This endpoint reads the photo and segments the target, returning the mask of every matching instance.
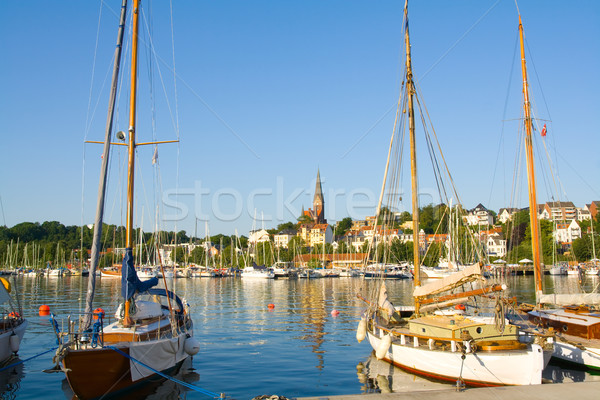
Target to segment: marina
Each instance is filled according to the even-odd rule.
[[[431,381],[403,371],[375,358],[369,344],[356,342],[356,327],[364,307],[355,294],[373,281],[357,278],[295,279],[242,279],[238,277],[223,278],[190,278],[173,280],[175,290],[191,304],[195,336],[200,342],[200,350],[191,363],[178,377],[198,387],[236,399],[247,399],[266,394],[275,394],[289,398],[336,396],[392,392],[399,393],[432,390],[455,391],[454,384]],[[20,359],[24,360],[56,346],[56,337],[47,316],[37,316],[40,304],[47,304],[62,326],[68,315],[76,316],[84,308],[86,283],[82,277],[17,277],[16,284],[22,299],[23,310],[30,323],[19,352]],[[41,371],[53,367],[51,352],[20,365],[20,373],[4,371],[3,380],[9,382],[2,390],[7,398],[72,398],[63,373],[48,374]],[[599,382],[600,376],[589,371],[575,370],[550,364],[544,372],[544,383]],[[156,386],[151,384],[150,393],[140,393],[138,398],[158,398],[166,389],[172,398],[203,399],[207,396],[168,381]],[[533,302],[533,279],[527,275],[507,279],[510,295],[526,302]],[[410,304],[413,280],[391,280],[388,285],[394,304],[403,305]],[[116,304],[119,280],[99,278],[97,299],[104,304]],[[545,276],[546,287],[561,293],[574,289],[578,284],[567,276]],[[588,290],[597,290],[598,278],[588,278],[584,287]],[[107,315],[113,315],[116,309],[105,309]],[[340,312],[335,318],[331,313],[334,309]]]
[[[600,55],[584,23],[599,5],[575,4],[575,27],[564,35],[548,31],[538,12],[558,8],[532,0],[524,6],[470,1],[432,8],[410,1],[297,3],[192,3],[102,0],[96,13],[87,2],[77,11],[62,6],[34,5],[26,25],[20,5],[0,4],[0,26],[27,45],[3,41],[4,54],[15,54],[0,67],[8,99],[2,130],[17,133],[4,148],[31,149],[26,162],[5,150],[0,209],[0,398],[130,399],[335,400],[406,398],[533,399],[596,398],[600,384],[600,200],[595,181],[598,154],[587,145],[591,123],[582,110],[597,101],[595,86],[573,83],[593,73]],[[564,48],[576,41],[569,53],[581,62],[568,64],[547,48]],[[577,103],[559,94],[568,68]],[[69,56],[53,43],[68,42]],[[501,94],[506,95],[500,127]],[[26,73],[22,65],[35,66],[35,73]],[[499,81],[510,71],[506,89]],[[66,31],[59,17],[71,20]],[[549,110],[561,111],[554,122]],[[92,65],[83,67],[84,53]]]

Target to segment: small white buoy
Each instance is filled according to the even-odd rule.
[[[361,342],[365,339],[366,335],[367,322],[365,317],[362,317],[358,325],[356,336],[356,338],[359,343]]]
[[[9,342],[11,350],[13,353],[17,353],[19,349],[20,345],[20,339],[18,335],[17,335],[13,332],[9,338]]]
[[[388,350],[391,345],[391,335],[388,334],[383,337],[378,347],[377,346],[376,355],[377,359],[380,360],[384,358],[387,353]]]
[[[184,350],[187,354],[191,355],[195,355],[199,352],[200,348],[200,344],[198,340],[193,337],[187,337],[185,341],[184,346]]]

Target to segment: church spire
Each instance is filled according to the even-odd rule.
[[[318,203],[322,205],[324,204],[324,200],[322,190],[322,188],[320,176],[320,170],[318,169],[316,182],[315,193],[314,197],[313,202],[314,205]]]
[[[320,224],[327,223],[324,214],[324,199],[321,182],[320,175],[320,170],[318,169],[316,182],[315,193],[313,201],[314,222]]]

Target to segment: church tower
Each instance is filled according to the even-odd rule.
[[[313,218],[315,223],[320,224],[326,224],[327,222],[324,216],[324,199],[321,182],[320,175],[320,171],[318,170],[314,197],[313,202],[313,211],[314,213]]]

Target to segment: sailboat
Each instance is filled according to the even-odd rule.
[[[185,360],[199,351],[198,341],[193,338],[193,325],[188,304],[174,293],[165,288],[152,288],[159,283],[156,277],[142,283],[136,273],[133,254],[134,240],[134,178],[135,148],[140,145],[135,142],[136,126],[137,57],[138,23],[141,14],[139,0],[134,0],[132,20],[131,80],[128,141],[128,185],[126,231],[126,248],[121,270],[121,293],[123,300],[113,318],[100,309],[91,312],[92,302],[95,289],[95,274],[101,234],[104,194],[106,180],[105,169],[109,153],[112,120],[127,5],[127,0],[122,0],[120,22],[113,74],[113,80],[103,159],[103,173],[100,180],[98,203],[92,250],[92,259],[86,303],[85,319],[80,320],[79,331],[75,326],[75,321],[69,324],[67,332],[59,333],[59,346],[55,358],[58,368],[65,372],[69,384],[75,394],[82,399],[100,398],[119,394],[136,386],[155,376],[157,372],[166,373],[176,369]],[[123,139],[125,135],[119,132],[116,137]]]
[[[507,322],[503,312],[499,312],[493,317],[468,316],[461,307],[468,299],[485,295],[491,296],[505,289],[504,285],[486,285],[482,275],[482,262],[467,266],[448,277],[432,281],[425,285],[421,284],[420,240],[413,240],[414,288],[413,297],[414,309],[394,306],[388,298],[385,281],[371,286],[371,292],[366,298],[359,295],[368,305],[357,329],[357,340],[361,341],[366,337],[374,350],[377,358],[414,373],[432,378],[453,382],[460,388],[464,385],[475,386],[526,385],[542,383],[542,371],[549,359],[552,347],[545,342],[545,338],[520,335],[518,327]],[[420,104],[419,99],[413,99],[417,93],[412,71],[408,19],[408,0],[404,8],[404,33],[406,53],[406,68],[403,87],[404,93],[398,104],[396,123],[407,115],[410,143],[413,231],[416,238],[419,231],[419,214],[415,127],[415,103]],[[392,151],[396,129],[395,125],[390,145],[383,183],[376,214],[379,219],[389,169],[391,153],[402,154]],[[496,297],[496,309],[503,310],[502,298]],[[400,180],[392,174],[391,185]],[[399,191],[390,190],[390,198]]]
[[[0,278],[0,309],[2,313],[2,319],[0,319],[0,365],[9,359],[12,355],[17,353],[29,322],[22,317],[22,311],[19,303],[15,303],[10,294],[11,290],[11,284],[6,278]]]
[[[522,65],[524,104],[524,115],[526,158],[527,165],[530,219],[534,273],[535,281],[536,307],[528,313],[529,320],[535,324],[547,328],[553,328],[557,333],[557,338],[552,356],[556,359],[580,366],[596,369],[600,369],[600,315],[597,310],[600,305],[600,293],[554,294],[543,294],[542,282],[539,223],[537,212],[537,200],[532,131],[533,131],[529,95],[522,23],[519,14],[519,29]]]

